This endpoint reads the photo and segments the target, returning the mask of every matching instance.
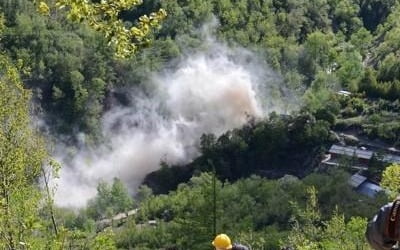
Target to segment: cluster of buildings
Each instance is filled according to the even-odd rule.
[[[363,171],[368,170],[369,165],[374,156],[380,161],[384,163],[391,164],[400,164],[400,155],[396,153],[381,152],[379,153],[373,150],[370,150],[365,147],[346,146],[335,144],[333,144],[329,150],[328,153],[321,163],[324,166],[336,166],[343,165],[345,161],[353,169],[358,172],[351,176],[349,183],[357,192],[361,193],[370,197],[375,197],[377,193],[384,190],[378,185],[380,184],[370,180],[365,176],[361,174]]]

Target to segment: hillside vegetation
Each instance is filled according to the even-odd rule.
[[[214,233],[225,232],[234,239],[255,249],[279,249],[284,246],[299,249],[369,249],[364,236],[366,222],[389,198],[383,192],[372,198],[359,194],[348,185],[348,180],[355,172],[348,160],[331,169],[321,168],[319,164],[331,145],[339,142],[338,133],[349,133],[386,149],[400,147],[400,0],[177,0],[146,0],[142,5],[123,11],[115,17],[128,27],[140,25],[139,16],[163,9],[169,15],[162,16],[133,51],[123,51],[118,44],[130,45],[123,37],[111,42],[105,33],[83,20],[71,20],[67,7],[50,11],[47,16],[39,13],[32,0],[0,0],[0,220],[0,249],[210,249]],[[85,146],[97,146],[106,140],[102,130],[102,116],[116,106],[130,106],[131,92],[146,93],[152,87],[147,84],[152,73],[177,67],[176,62],[185,55],[205,50],[203,30],[208,28],[207,34],[231,48],[244,48],[270,68],[280,81],[278,85],[271,88],[268,102],[288,103],[296,99],[296,105],[283,114],[272,112],[263,119],[249,118],[245,126],[218,134],[198,134],[200,155],[187,164],[170,164],[160,161],[160,169],[149,174],[133,197],[128,191],[134,185],[115,178],[113,183],[99,182],[96,196],[80,211],[57,207],[53,201],[53,188],[48,185],[48,178],[55,175],[60,166],[49,157],[53,146],[50,142],[54,137],[78,151],[79,135],[85,134]],[[371,162],[367,174],[375,180],[380,180],[386,164]],[[135,209],[134,213],[105,227],[101,226],[101,221]],[[344,96],[339,90],[349,91]]]

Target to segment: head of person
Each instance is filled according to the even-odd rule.
[[[216,236],[212,243],[216,250],[228,250],[232,249],[232,246],[230,238],[225,234],[220,234]]]

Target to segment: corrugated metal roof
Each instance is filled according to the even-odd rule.
[[[366,177],[359,174],[355,174],[350,178],[349,183],[350,185],[355,188],[359,187],[364,181],[366,181],[367,178]]]
[[[383,156],[383,161],[390,163],[400,163],[400,156],[389,154],[387,154]]]
[[[334,154],[344,155],[352,157],[355,156],[360,159],[365,159],[369,160],[373,157],[374,151],[368,150],[364,150],[349,146],[342,146],[334,144],[335,145],[332,145],[329,151],[329,153]],[[400,156],[391,154],[384,154],[382,160],[385,162],[392,163],[396,163],[400,164]]]
[[[355,147],[351,147],[349,146],[347,147],[334,144],[335,145],[332,145],[329,151],[329,153],[344,155],[350,156],[351,157],[355,156],[358,158],[363,159],[367,159],[367,160],[371,159],[374,152],[369,150],[364,150],[358,149]]]

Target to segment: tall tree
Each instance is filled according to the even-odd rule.
[[[41,192],[38,184],[43,164],[49,159],[42,140],[31,126],[29,115],[29,108],[30,92],[23,88],[18,75],[18,71],[8,60],[4,55],[0,55],[0,249],[15,249],[28,247],[34,249],[40,249],[37,234],[41,226],[41,223],[38,215],[39,211],[39,203],[41,199]],[[37,235],[33,238],[34,233]]]
[[[122,181],[115,177],[111,186],[106,182],[103,181],[98,184],[97,189],[98,193],[93,199],[89,201],[88,208],[88,213],[91,218],[97,219],[106,217],[111,216],[117,213],[125,212],[132,208],[133,204],[133,201]]]

